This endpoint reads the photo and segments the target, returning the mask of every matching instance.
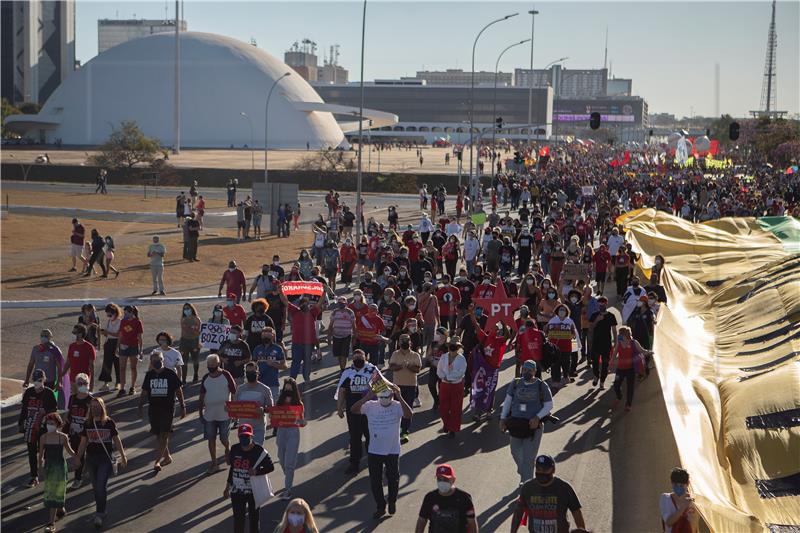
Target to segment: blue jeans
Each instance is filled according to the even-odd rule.
[[[85,469],[89,476],[93,489],[96,506],[96,514],[105,515],[107,502],[107,484],[112,471],[112,463],[105,454],[87,453],[85,456]]]
[[[229,443],[229,437],[230,419],[219,421],[214,421],[206,420],[204,427],[204,439],[213,441],[219,433],[220,442],[226,445]]]
[[[306,382],[310,381],[311,361],[311,357],[313,348],[313,344],[298,344],[292,343],[292,361],[290,371],[290,376],[296,379],[300,371],[301,364],[304,381]]]

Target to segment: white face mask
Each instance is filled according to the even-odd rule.
[[[304,514],[292,512],[287,514],[287,519],[290,525],[294,527],[298,527],[304,524],[305,520]]]
[[[563,319],[567,316],[567,313],[564,311],[560,311],[558,314],[559,317]]]
[[[234,272],[235,271],[235,267],[230,267],[228,269],[230,272]]]
[[[574,305],[576,303],[580,300],[576,297],[571,297],[570,300]]]
[[[238,337],[239,336],[235,333],[229,333],[228,336],[228,340],[231,341],[236,341]]]
[[[450,482],[446,481],[437,481],[437,487],[439,492],[443,494],[446,493],[450,492],[452,488],[452,484]]]
[[[189,317],[192,313],[191,309],[184,309],[183,314],[188,317],[188,315]]]
[[[56,424],[48,423],[47,425],[46,423],[47,431],[48,432],[54,432],[57,430],[57,426]]]
[[[382,406],[387,407],[392,404],[392,398],[390,397],[381,397],[380,396],[379,401]]]
[[[408,304],[408,308],[411,312],[412,311],[416,309],[416,304],[410,304],[409,306]]]
[[[78,387],[78,391],[79,393],[84,394],[88,393],[88,386],[84,385],[82,385]]]

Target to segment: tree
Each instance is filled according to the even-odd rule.
[[[800,140],[792,140],[780,144],[770,153],[771,161],[781,166],[781,168],[792,165],[796,165],[800,159]]]
[[[93,165],[113,169],[124,169],[129,176],[135,166],[143,163],[153,166],[159,159],[161,152],[160,142],[156,139],[145,136],[138,127],[135,121],[123,121],[119,129],[114,129],[108,140],[100,147],[100,153],[89,157],[88,162]]]
[[[19,109],[21,113],[26,114],[38,114],[41,109],[41,105],[37,103],[33,102],[25,102],[19,105]]]
[[[726,145],[734,142],[729,140],[729,132],[730,124],[736,121],[730,114],[724,114],[714,121],[710,126],[711,139],[715,139],[721,144]]]
[[[5,138],[8,134],[5,127],[5,123],[6,117],[11,115],[22,114],[21,110],[10,103],[7,98],[2,98],[1,110],[2,130],[2,137]]]

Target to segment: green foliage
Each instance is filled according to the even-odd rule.
[[[41,105],[37,103],[31,102],[26,102],[19,105],[19,110],[24,114],[38,114],[41,109]]]
[[[8,132],[6,130],[4,125],[6,117],[11,115],[22,114],[22,111],[18,108],[12,105],[6,98],[2,98],[1,109],[1,120],[3,125],[2,132],[2,137],[6,138]]]
[[[145,136],[134,121],[123,121],[119,129],[114,130],[108,140],[100,148],[100,153],[92,156],[88,160],[89,164],[110,169],[125,169],[129,175],[136,166],[142,164],[153,166],[163,166],[163,162],[159,157],[162,153],[159,140]]]

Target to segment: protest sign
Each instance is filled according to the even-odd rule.
[[[308,295],[317,297],[321,297],[323,294],[323,286],[321,282],[297,281],[289,281],[281,284],[281,289],[284,295],[288,296],[303,295]]]
[[[245,419],[257,419],[263,417],[263,411],[258,402],[252,401],[226,401],[226,407],[229,418],[236,419],[244,418]]]
[[[583,186],[581,187],[582,195],[585,196],[593,196],[594,194],[594,186]]]
[[[487,216],[485,212],[479,212],[481,213],[476,213],[472,215],[471,219],[474,224],[479,226],[485,224],[487,220]]]
[[[270,423],[273,428],[284,427],[299,427],[298,421],[302,419],[303,415],[303,406],[297,405],[281,405],[279,406],[273,406],[268,408],[270,419]]]
[[[218,350],[223,342],[225,341],[230,330],[230,325],[211,323],[201,323],[200,338],[200,342],[205,348],[213,351]]]
[[[373,392],[377,394],[388,389],[390,384],[376,368],[370,380],[370,387]]]
[[[561,275],[562,279],[575,280],[584,279],[588,277],[589,265],[581,264],[576,264],[568,263],[563,265],[563,270]]]

